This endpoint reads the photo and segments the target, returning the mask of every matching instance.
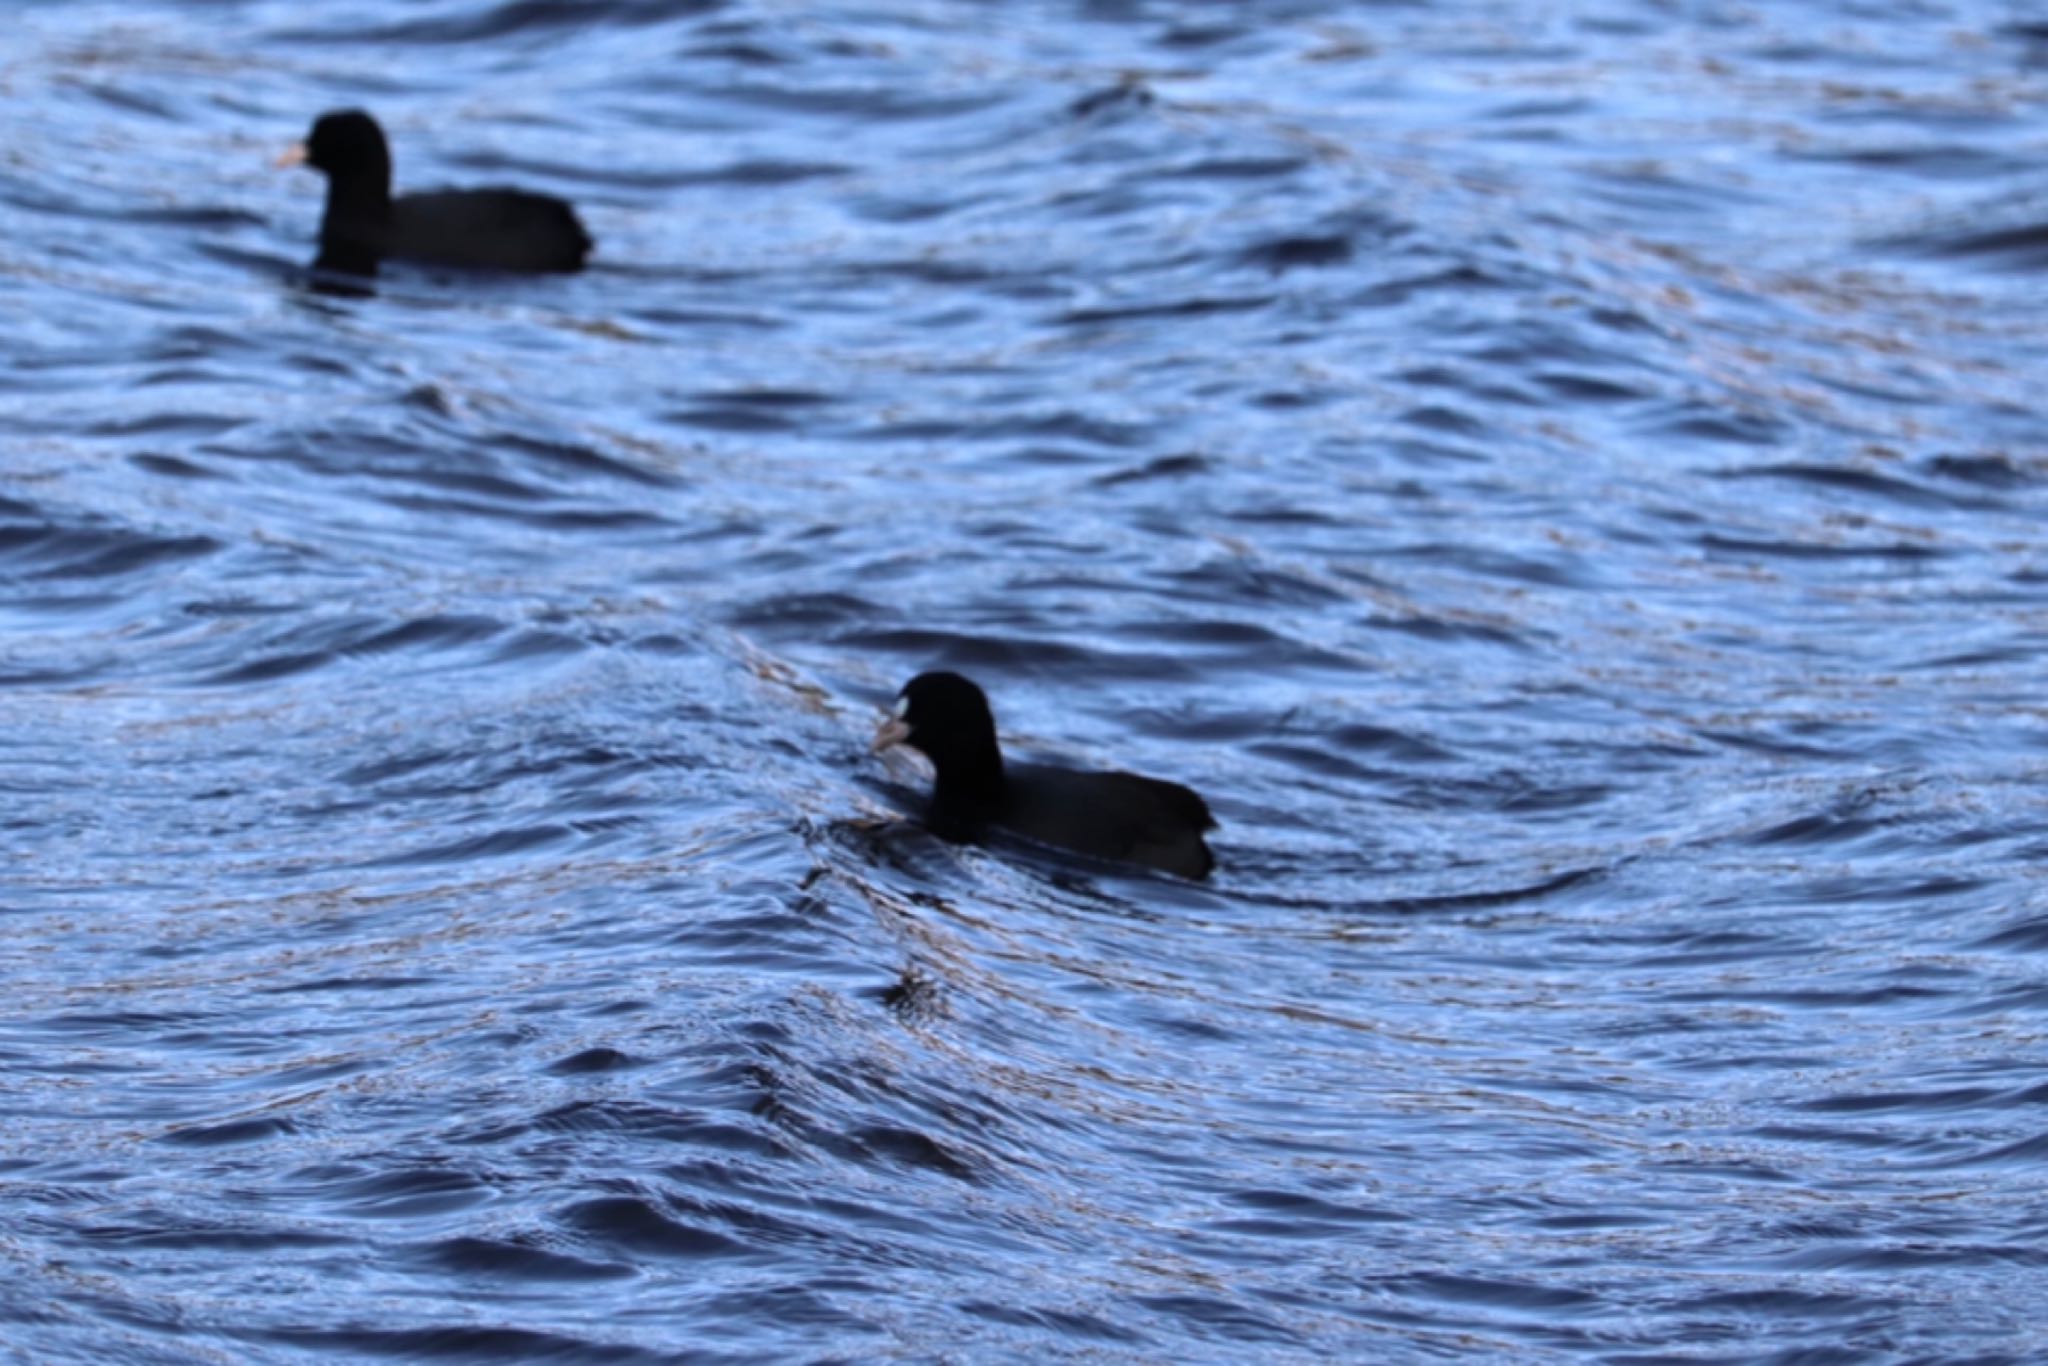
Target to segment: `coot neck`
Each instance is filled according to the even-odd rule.
[[[935,774],[932,802],[934,819],[956,826],[978,825],[998,816],[1006,789],[1003,759],[992,735],[932,754]]]
[[[320,253],[314,264],[317,269],[365,275],[375,275],[391,218],[390,170],[387,165],[330,174],[327,197],[321,226]]]

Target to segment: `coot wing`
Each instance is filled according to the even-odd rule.
[[[1202,797],[1183,785],[1123,772],[1086,772],[1038,765],[1006,764],[1006,796],[997,824],[1025,838],[1089,856],[1138,864],[1193,880],[1207,876],[1215,863],[1202,835],[1216,824]]]
[[[453,190],[403,195],[394,200],[387,244],[390,254],[422,262],[474,268],[516,271],[572,271],[580,269],[593,243],[570,205],[557,197],[504,188]]]

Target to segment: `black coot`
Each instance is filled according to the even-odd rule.
[[[1202,835],[1216,824],[1201,796],[1183,785],[1121,772],[1086,772],[1041,765],[1005,763],[999,749],[994,720],[984,691],[972,681],[952,672],[930,672],[915,677],[902,690],[892,712],[875,735],[873,749],[877,754],[901,742],[926,754],[935,768],[935,781],[926,823],[943,838],[969,841],[991,827],[1083,855],[1138,864],[1193,880],[1207,877],[1215,863]]]
[[[507,188],[441,191],[392,196],[390,154],[382,129],[368,113],[352,110],[324,113],[315,122],[306,141],[287,152],[281,164],[306,164],[328,176],[328,189],[315,268],[373,276],[380,261],[388,256],[457,267],[532,272],[578,271],[593,244],[569,203],[556,197]]]

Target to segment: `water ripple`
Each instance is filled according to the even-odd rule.
[[[649,1361],[861,1356],[1236,1359],[2036,1359],[2043,980],[2042,446],[2039,29],[1996,7],[1682,10],[1608,0],[1563,18],[1490,2],[1356,11],[1300,0],[1246,15],[1176,3],[965,7],[379,0],[341,12],[151,1],[22,9],[5,73],[19,123],[0,183],[0,278],[15,362],[0,378],[0,887],[5,1188],[22,1214],[0,1245],[9,1344],[38,1360],[377,1356]],[[1218,811],[1219,875],[1201,886],[1003,844],[947,845],[916,822],[926,775],[867,757],[872,723],[906,677],[962,668],[990,687],[1010,751],[1187,781]],[[387,121],[403,186],[511,181],[575,197],[602,246],[580,276],[514,281],[393,268],[359,296],[305,290],[320,190],[268,164],[319,110],[353,104]]]

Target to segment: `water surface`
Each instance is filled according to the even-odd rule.
[[[2048,32],[1992,4],[1434,5],[555,3],[158,3],[25,5],[0,56],[10,135],[0,174],[0,795],[0,1336],[27,1361],[787,1359],[2022,1361],[2042,1356],[2048,915],[2044,341]],[[910,821],[923,778],[864,753],[880,705],[932,666],[981,679],[1016,750],[1190,782],[1224,820],[1207,886],[934,841]],[[322,109],[356,103],[384,118],[403,186],[510,181],[575,197],[600,246],[583,276],[509,281],[394,268],[360,300],[305,290],[321,186],[269,163]]]

